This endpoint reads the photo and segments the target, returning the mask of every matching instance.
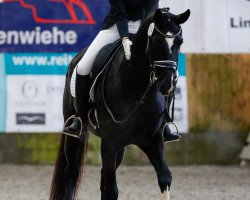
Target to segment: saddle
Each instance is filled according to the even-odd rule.
[[[110,44],[108,44],[101,49],[98,53],[95,59],[92,70],[91,74],[92,84],[90,91],[90,98],[92,102],[95,102],[95,87],[98,80],[100,76],[105,70],[105,69],[109,67],[116,53],[121,47],[121,39],[119,39],[115,42]]]
[[[96,135],[100,136],[99,131],[98,132],[99,128],[97,113],[95,106],[95,92],[96,86],[101,76],[105,70],[109,67],[112,62],[115,55],[118,50],[120,50],[122,46],[121,39],[120,39],[115,42],[110,44],[108,44],[101,49],[98,53],[94,62],[91,74],[92,85],[89,93],[90,95],[90,99],[92,103],[91,109],[88,114],[88,117],[90,125],[88,128],[90,132]]]

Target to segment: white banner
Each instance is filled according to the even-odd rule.
[[[62,103],[65,76],[37,75],[30,75],[24,76],[16,75],[12,75],[7,77],[7,90],[9,91],[7,94],[7,113],[6,128],[6,132],[56,132],[61,130],[63,126]]]
[[[160,0],[160,7],[170,7],[170,11],[175,14],[183,13],[187,9],[191,9],[191,14],[190,18],[183,26],[183,32],[184,42],[182,51],[186,53],[250,53],[250,0]]]
[[[178,81],[177,86],[175,93],[175,100],[174,119],[174,123],[175,123],[177,127],[179,132],[183,134],[184,133],[188,133],[189,129],[188,116],[188,108],[187,89],[187,77],[183,75],[184,76],[180,76]],[[173,128],[171,125],[170,128]],[[174,131],[176,130],[174,129],[173,129]]]

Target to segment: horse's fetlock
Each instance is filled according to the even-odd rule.
[[[166,173],[162,173],[160,174],[162,175],[158,176],[158,180],[159,186],[161,190],[161,192],[165,192],[164,191],[168,189],[166,188],[170,188],[172,180],[172,176],[171,172],[164,172]]]

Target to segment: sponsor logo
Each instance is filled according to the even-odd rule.
[[[66,45],[64,44],[70,45],[74,45],[77,41],[77,34],[75,31],[71,30],[63,31],[64,30],[59,30],[58,27],[54,27],[53,26],[51,30],[47,29],[43,31],[41,27],[37,26],[34,30],[16,30],[0,31],[0,45],[9,45],[13,44],[18,45],[18,44],[25,45],[29,45],[33,44],[40,45],[52,45],[50,44],[57,45]]]
[[[22,95],[27,99],[33,99],[37,97],[38,93],[38,87],[36,83],[37,82],[31,81],[25,81],[22,86],[21,88],[22,92]]]
[[[250,19],[245,19],[242,17],[236,17],[238,18],[234,17],[231,17],[230,20],[230,24],[231,28],[250,28]],[[248,1],[250,2],[250,0],[245,0]]]
[[[235,18],[231,17],[230,20],[231,29],[232,28],[250,28],[250,19],[245,19],[242,17]]]
[[[47,94],[52,94],[50,93],[58,94],[62,95],[64,90],[64,85],[47,85],[46,88]]]
[[[0,17],[2,24],[0,31],[0,51],[5,52],[78,52],[91,43],[93,39],[99,31],[100,26],[110,7],[108,1],[92,0],[23,0],[0,0]],[[100,12],[96,14],[97,5],[102,7]]]
[[[16,116],[16,124],[21,125],[45,125],[45,113],[17,113]]]

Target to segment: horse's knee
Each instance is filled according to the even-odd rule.
[[[172,180],[172,175],[170,171],[166,171],[164,172],[163,172],[159,174],[158,175],[158,183],[162,193],[163,192],[166,190],[168,189],[166,188],[170,188]]]

